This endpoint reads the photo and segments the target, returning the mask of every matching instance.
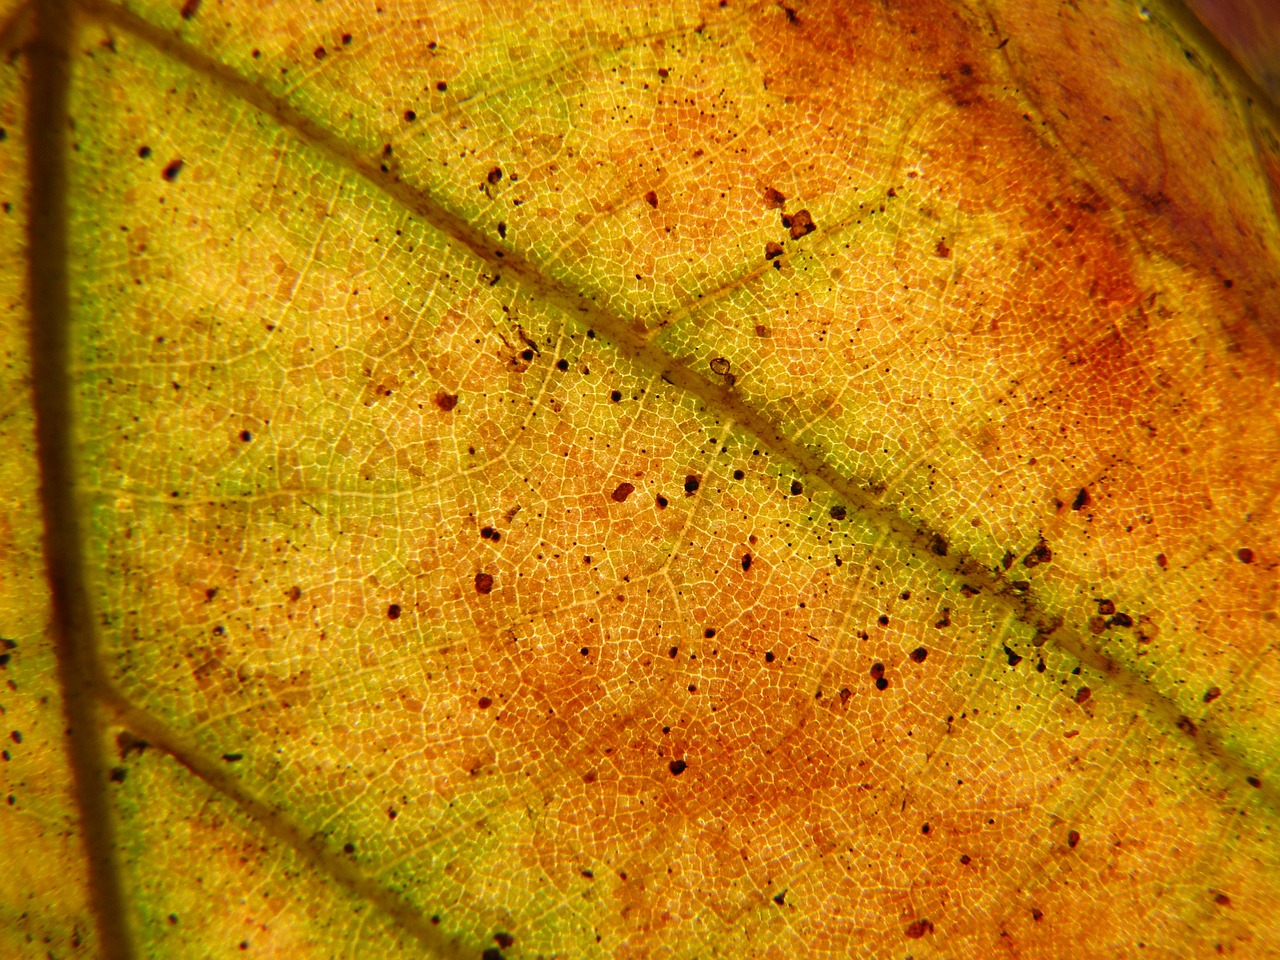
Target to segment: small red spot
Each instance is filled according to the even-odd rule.
[[[1254,558],[1254,554],[1252,550],[1246,547],[1238,550],[1236,554],[1238,560],[1242,563],[1249,564],[1253,562]]]
[[[1223,906],[1229,906],[1232,904],[1229,896],[1223,893],[1217,893],[1214,899],[1216,904]]]
[[[476,574],[474,582],[477,593],[484,595],[489,594],[492,590],[494,582],[493,576],[487,573],[480,572]]]
[[[1203,702],[1208,703],[1212,702],[1218,698],[1221,694],[1220,688],[1216,686],[1213,686],[1206,691],[1203,696]]]
[[[458,395],[441,392],[436,393],[435,402],[440,409],[446,412],[451,411],[457,406],[459,399]]]
[[[635,488],[633,484],[627,482],[623,482],[617,486],[610,496],[612,500],[619,503],[625,502],[630,495],[634,492]]]
[[[401,608],[399,604],[392,603],[388,606],[387,613],[388,618],[392,620],[398,619],[401,615]]]
[[[478,701],[478,705],[480,709],[488,709],[492,704],[492,699],[488,697],[481,697]]]
[[[967,865],[972,862],[972,858],[967,854],[962,854],[959,859],[959,862],[963,865]]]
[[[951,248],[947,247],[944,237],[937,242],[935,249],[937,256],[941,258],[948,258],[951,254]]]
[[[911,660],[917,663],[921,663],[924,662],[928,655],[927,649],[923,647],[919,647],[911,652],[910,656]]]
[[[933,932],[934,926],[932,922],[924,917],[911,923],[904,932],[906,937],[912,939],[918,939]]]
[[[1032,917],[1034,921],[1040,921],[1043,917],[1042,911],[1037,908],[1033,907],[1031,911]]]
[[[783,255],[784,249],[779,243],[771,241],[766,243],[765,248],[765,260],[772,260]]]
[[[1082,687],[1077,690],[1074,699],[1077,704],[1082,704],[1089,700],[1092,692],[1089,687]]]
[[[198,12],[201,5],[201,0],[185,0],[181,8],[180,13],[183,20],[190,20],[194,18]]]
[[[1080,833],[1075,830],[1069,830],[1067,837],[1067,843],[1070,848],[1074,849],[1078,844],[1080,840]]]
[[[658,206],[658,198],[656,192],[650,189],[644,196],[645,201],[652,207],[655,208]]]
[[[316,59],[320,60],[324,59],[327,54],[326,49],[322,46],[317,46],[313,52]]]
[[[784,206],[787,198],[784,194],[772,187],[765,189],[764,196],[765,202],[767,207],[773,209],[779,209]]]
[[[1155,560],[1156,564],[1160,567],[1163,568],[1167,567],[1167,558],[1165,554],[1161,553],[1156,555]]]
[[[175,159],[168,164],[162,172],[162,177],[169,182],[174,182],[183,168],[185,162],[181,159]]]

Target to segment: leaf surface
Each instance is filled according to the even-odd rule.
[[[860,4],[212,5],[86,5],[71,48],[69,228],[74,434],[101,719],[98,741],[119,843],[114,861],[138,955],[562,956],[1185,956],[1276,953],[1277,478],[1280,473],[1280,236],[1275,111],[1182,13],[1122,4]],[[5,899],[32,899],[2,930],[18,956],[93,938],[46,620],[24,347],[20,230],[6,231],[6,336],[5,635],[20,640],[4,708],[41,733],[10,747],[5,839],[42,852]],[[7,138],[0,169],[14,227],[23,219],[22,137]],[[5,67],[6,129],[21,129],[22,60]]]

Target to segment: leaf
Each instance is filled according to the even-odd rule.
[[[381,956],[726,955],[1098,956],[1277,953],[1276,671],[1280,156],[1275,108],[1181,12],[1116,4],[860,4],[220,5],[86,2],[69,41],[70,101],[60,112],[57,6],[5,7],[5,38],[31,33],[26,56],[3,67],[4,335],[3,604],[6,748],[5,954]],[[31,287],[23,293],[21,226],[30,223]]]

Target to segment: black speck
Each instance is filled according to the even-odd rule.
[[[746,572],[750,570],[752,563],[752,557],[749,553],[743,555],[741,563],[742,565],[742,569]]]
[[[344,843],[343,852],[349,855],[354,853],[356,848],[354,844],[350,842]]]
[[[685,477],[684,488],[686,495],[691,495],[699,489],[700,483],[700,478],[695,475],[689,475]]]
[[[611,401],[615,403],[619,402],[622,398],[622,394],[619,390],[615,390],[611,392],[610,397]]]
[[[239,753],[224,753],[222,756],[222,760],[229,763],[237,762],[243,759],[243,754]]]
[[[149,146],[143,145],[137,150],[137,156],[142,159],[147,159],[152,155],[152,151]]]
[[[251,442],[253,438],[252,433],[248,430],[244,430],[239,434],[241,441],[246,442]]]
[[[1074,499],[1072,505],[1073,510],[1078,511],[1089,505],[1091,501],[1090,495],[1085,488],[1081,488]]]
[[[410,110],[405,110],[403,115],[406,122],[412,122],[417,119],[417,115],[415,111],[408,109]]]
[[[562,372],[568,371],[569,366],[568,361],[562,358],[556,362],[556,368]]]
[[[790,485],[790,492],[792,496],[800,496],[803,492],[803,484],[798,480],[793,480]]]
[[[185,163],[182,159],[176,159],[167,164],[162,173],[162,177],[169,182],[175,182]]]
[[[399,604],[392,603],[388,606],[387,613],[388,619],[395,620],[399,618],[401,614],[401,608]]]
[[[775,895],[772,899],[774,903],[780,906],[785,906],[785,897],[786,891],[782,891]]]
[[[436,84],[437,91],[441,92],[445,92],[447,89],[447,83],[444,81],[438,81]]]
[[[669,768],[673,776],[680,776],[687,768],[687,764],[685,760],[681,759],[670,761]]]
[[[1003,645],[1003,650],[1007,658],[1008,664],[1010,666],[1016,666],[1021,662],[1023,658],[1007,645]]]
[[[764,656],[766,663],[770,663],[774,662],[775,658],[775,654],[771,651],[767,651]]]

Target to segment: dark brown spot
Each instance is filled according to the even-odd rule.
[[[1109,616],[1115,613],[1115,604],[1109,599],[1097,599],[1099,615],[1105,616]]]
[[[1133,624],[1133,619],[1129,614],[1122,612],[1118,612],[1111,619],[1109,624],[1122,627],[1131,627]]]
[[[1247,548],[1240,548],[1236,553],[1237,559],[1242,563],[1249,564],[1253,562],[1254,558],[1254,554],[1252,550],[1246,547]]]
[[[925,661],[928,655],[927,649],[923,647],[918,647],[909,654],[911,660],[917,663],[921,663]]]
[[[972,858],[967,854],[962,854],[959,859],[959,862],[963,865],[967,865],[972,862]]]
[[[1016,559],[1016,555],[1010,551],[1006,551],[1002,559],[1002,568],[1007,571],[1012,566]]]
[[[800,496],[803,492],[803,484],[798,480],[793,480],[790,485],[790,494],[793,496]]]
[[[717,632],[714,628],[705,628],[704,631],[704,638],[709,639],[714,638]]]
[[[446,412],[451,411],[457,406],[459,399],[458,395],[440,392],[435,395],[435,402],[439,409]]]
[[[644,199],[652,208],[656,208],[658,205],[658,197],[655,191],[651,190],[644,195]]]
[[[847,515],[847,511],[845,507],[841,505],[836,505],[831,507],[829,513],[832,519],[837,521],[841,521],[845,519]]]
[[[665,509],[668,504],[667,498],[659,494],[656,498],[656,504],[659,509]]]
[[[1072,509],[1078,511],[1089,505],[1091,501],[1090,495],[1086,489],[1081,488],[1078,492],[1072,503]]]
[[[202,0],[185,0],[181,8],[180,13],[182,19],[189,21],[196,16],[200,8]]]
[[[1163,568],[1167,567],[1167,557],[1162,553],[1156,555],[1155,561],[1158,566]]]
[[[1178,728],[1190,736],[1196,736],[1198,731],[1195,723],[1188,717],[1184,715],[1180,715],[1176,722]]]
[[[947,247],[944,237],[937,242],[935,249],[936,255],[941,258],[949,258],[951,254],[951,248]]]
[[[417,116],[415,111],[411,109],[408,109],[404,111],[403,117],[406,122],[412,122],[416,120]]]
[[[764,198],[766,207],[773,209],[779,209],[784,207],[787,197],[773,187],[767,187],[764,192]]]
[[[782,225],[789,230],[791,239],[796,240],[816,230],[816,225],[807,209],[802,209],[794,214],[782,216]]]
[[[162,171],[162,177],[169,182],[174,182],[185,165],[183,159],[175,159],[168,164]]]
[[[680,776],[687,768],[687,764],[685,760],[681,759],[670,761],[669,768],[673,776]]]
[[[401,615],[401,608],[399,604],[393,603],[387,607],[387,615],[390,620],[397,620]]]
[[[932,553],[943,558],[948,555],[948,545],[945,539],[941,535],[935,534],[931,539],[929,548]]]
[[[151,147],[144,145],[137,150],[137,156],[142,159],[148,159],[152,153]]]
[[[1042,911],[1037,908],[1033,907],[1031,910],[1032,917],[1034,921],[1040,921],[1043,917]]]
[[[1048,545],[1042,540],[1024,557],[1022,562],[1025,567],[1032,568],[1051,561],[1053,556],[1052,552]]]
[[[1080,840],[1080,833],[1073,829],[1068,832],[1067,837],[1067,843],[1070,848],[1074,849],[1078,844]]]
[[[489,170],[486,176],[487,183],[491,185],[495,185],[499,183],[503,177],[503,173],[500,167],[495,166]]]
[[[436,84],[437,91],[441,92],[445,92],[447,89],[447,83],[444,81],[438,81]]]
[[[492,699],[488,696],[479,698],[478,705],[480,709],[488,709],[492,704]]]
[[[1003,650],[1007,658],[1008,665],[1015,668],[1023,659],[1019,654],[1007,645],[1003,645]]]
[[[743,571],[746,572],[750,570],[752,563],[752,555],[748,553],[743,555],[741,562]]]
[[[907,938],[914,939],[918,939],[933,932],[934,926],[932,922],[925,918],[921,918],[914,921],[907,927],[904,933]]]
[[[1222,906],[1229,906],[1232,904],[1229,896],[1223,893],[1216,893],[1214,900],[1215,903]]]
[[[623,482],[618,485],[610,495],[612,500],[619,503],[625,502],[630,495],[634,492],[635,488],[633,484],[627,482]]]
[[[1210,703],[1217,699],[1221,695],[1221,691],[1219,687],[1213,686],[1205,692],[1202,699],[1204,703]]]
[[[700,483],[700,478],[695,475],[689,475],[685,477],[684,488],[687,496],[691,496],[699,489]]]
[[[242,430],[239,436],[241,441],[246,442],[251,442],[253,438],[252,433],[248,430]]]
[[[669,77],[669,72],[668,68],[661,67],[656,70],[660,78],[665,79]]]
[[[765,260],[772,260],[782,256],[784,252],[784,248],[779,243],[771,241],[766,243],[765,248]]]
[[[951,621],[949,615],[950,611],[950,607],[944,607],[940,619],[934,623],[934,627],[941,629],[950,626]]]
[[[877,662],[871,667],[869,672],[871,677],[878,680],[884,676],[885,668],[882,663]]]
[[[557,369],[563,372],[568,370],[569,365],[567,359],[561,358],[556,364]]]
[[[355,845],[350,842],[344,843],[343,852],[349,855],[355,853]]]
[[[1082,687],[1077,690],[1074,699],[1077,704],[1083,704],[1089,700],[1092,692],[1089,687]]]
[[[786,891],[782,891],[772,897],[772,902],[780,906],[785,906],[785,897]]]
[[[1107,627],[1107,622],[1105,618],[1101,616],[1096,615],[1089,618],[1088,625],[1092,634],[1099,635],[1105,631]]]
[[[931,828],[930,824],[926,822],[922,825],[921,830],[921,834],[927,835],[931,832]]]
[[[477,593],[484,595],[489,594],[492,590],[494,583],[494,579],[492,575],[482,572],[476,574],[474,583]]]
[[[883,614],[878,617],[878,622],[880,626],[886,626],[890,623],[890,619],[887,614]]]
[[[765,662],[770,663],[774,662],[775,658],[775,654],[771,651],[767,651],[764,656]]]
[[[314,57],[318,60],[324,59],[327,53],[323,46],[317,46],[313,52]]]
[[[110,776],[110,781],[117,783],[122,783],[126,780],[127,770],[123,767],[117,766],[112,769]]]
[[[1257,788],[1261,788],[1262,782],[1257,776],[1246,776],[1246,782],[1252,787]]]
[[[890,681],[884,677],[880,677],[875,680],[875,685],[877,689],[882,691],[888,688]]]
[[[610,395],[611,402],[617,403],[621,401],[622,397],[622,393],[617,390],[613,390]]]
[[[723,357],[715,357],[710,362],[710,368],[712,372],[720,376],[725,376],[729,374],[731,369],[731,364],[729,360]]]
[[[503,932],[499,932],[494,935],[494,940],[502,949],[507,949],[513,946],[515,937],[510,934]]]

